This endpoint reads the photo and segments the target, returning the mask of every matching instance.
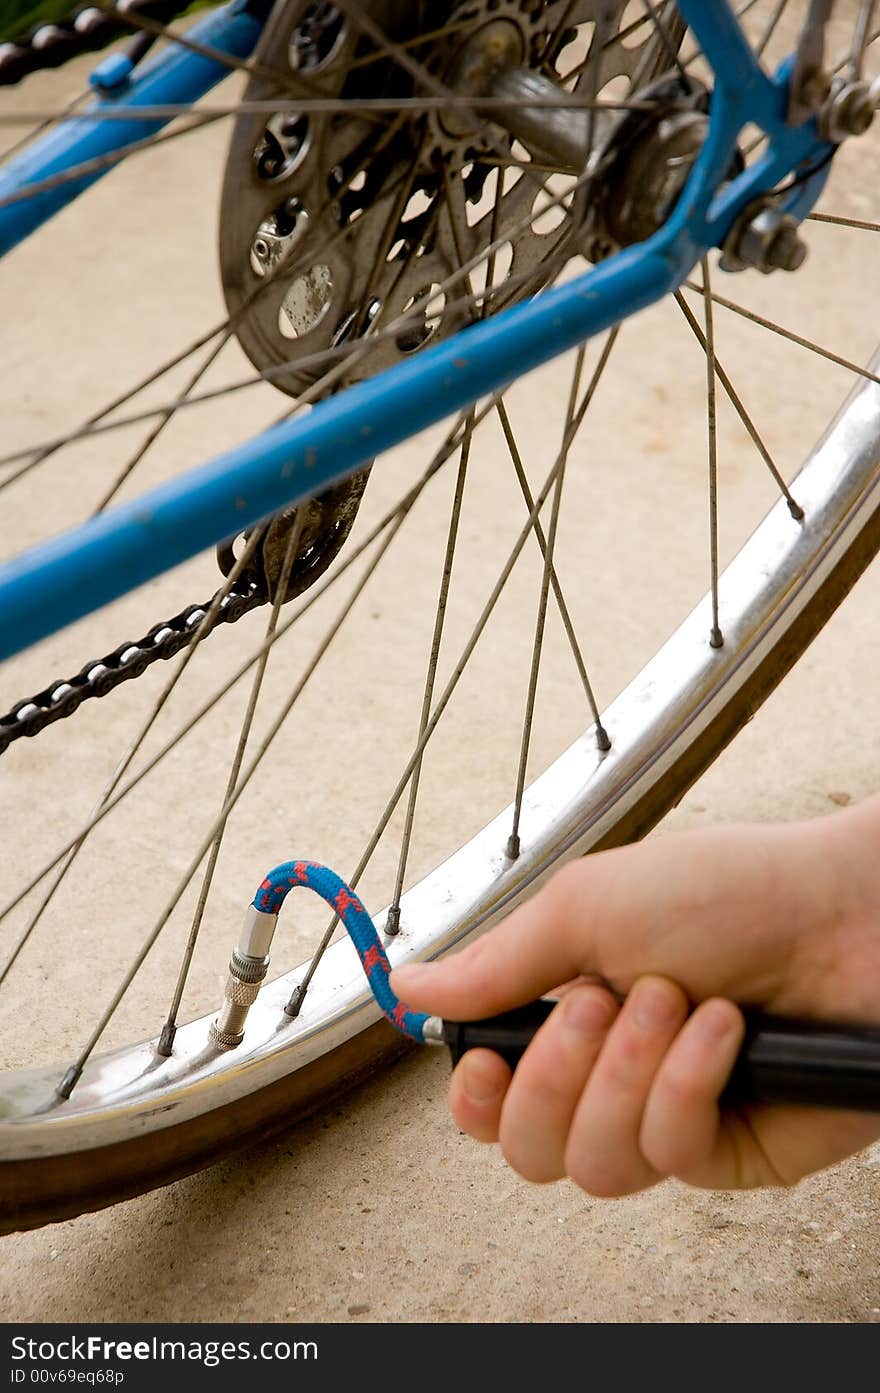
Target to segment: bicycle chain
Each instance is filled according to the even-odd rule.
[[[84,701],[105,696],[124,681],[140,676],[157,661],[169,659],[193,642],[202,620],[210,608],[210,601],[204,605],[190,605],[171,619],[155,625],[141,640],[121,644],[106,657],[87,662],[73,678],[56,680],[35,696],[17,703],[0,721],[0,755],[15,740],[36,735],[47,726],[72,715]],[[269,597],[265,583],[245,574],[225,595],[208,631],[212,632],[221,625],[234,623],[252,610],[266,603]]]
[[[83,54],[101,49],[117,37],[131,35],[134,27],[126,16],[139,16],[164,26],[181,15],[189,8],[191,0],[115,0],[110,6],[89,5],[75,10],[70,18],[59,22],[39,24],[24,40],[0,44],[0,86],[14,85],[33,72],[53,69]]]

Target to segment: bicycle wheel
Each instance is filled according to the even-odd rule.
[[[758,708],[866,566],[880,544],[880,386],[870,356],[870,324],[856,328],[834,369],[857,383],[798,470],[807,421],[783,422],[784,481],[738,390],[756,397],[775,350],[748,342],[729,377],[726,351],[716,353],[713,305],[730,311],[707,267],[707,285],[621,330],[644,355],[615,395],[616,334],[220,551],[226,579],[214,607],[182,601],[217,584],[212,560],[187,566],[19,658],[3,672],[12,713],[30,740],[11,739],[6,753],[10,832],[3,871],[9,957],[0,969],[7,1071],[0,1082],[0,1225],[19,1229],[104,1205],[175,1178],[288,1122],[402,1047],[380,1020],[348,943],[309,908],[283,949],[297,965],[260,989],[242,1042],[223,1051],[210,1038],[238,918],[263,873],[274,861],[302,853],[355,873],[394,958],[438,955],[486,928],[565,858],[645,834]],[[503,3],[419,6],[389,42],[393,6],[292,3],[274,8],[236,115],[220,212],[222,286],[229,313],[214,336],[192,334],[196,349],[178,356],[158,315],[159,360],[174,353],[183,371],[155,401],[147,424],[130,419],[125,457],[94,366],[57,375],[55,411],[87,423],[62,443],[38,427],[25,394],[43,382],[44,358],[23,356],[15,430],[0,486],[6,489],[16,546],[158,479],[229,435],[257,427],[282,399],[246,404],[234,381],[254,374],[242,357],[304,407],[566,274],[621,223],[621,200],[611,187],[585,247],[578,177],[562,142],[466,117],[449,94],[463,52],[488,27],[515,68],[541,74],[587,97],[580,141],[607,139],[615,114],[656,108],[693,76],[693,101],[673,104],[674,159],[694,157],[702,115],[696,78],[708,76],[673,7]],[[134,336],[155,285],[193,319],[216,291],[198,253],[174,267],[136,193],[157,188],[201,249],[216,211],[209,172],[223,156],[214,127],[146,154],[25,245],[6,269],[52,304],[54,342],[62,346],[81,320],[62,248],[85,247],[95,268],[108,341],[127,343],[134,382],[156,377],[155,344]],[[710,394],[707,528],[705,443],[693,462],[648,445],[644,460],[612,455],[615,417],[632,408],[632,382],[671,380],[669,316]],[[847,285],[848,259],[817,255],[795,276],[737,280],[757,341],[784,344],[821,364],[823,377],[809,388],[817,416],[831,414],[840,382],[810,334],[808,345],[779,339],[807,289],[821,323],[822,296],[833,292],[859,308],[860,281]],[[756,447],[758,488],[718,522],[716,393],[729,398]],[[642,532],[627,555],[627,521],[653,489],[680,491],[679,535],[646,554]],[[868,238],[878,228],[860,181],[877,151],[853,142],[852,169],[828,216],[856,223],[841,235]],[[661,621],[673,625],[701,592],[709,571],[712,588],[666,641],[633,634],[629,607],[655,587],[668,589]],[[598,529],[619,537],[626,600],[616,600],[616,575],[583,578],[585,545]],[[755,45],[784,55],[798,27],[780,6],[747,6]],[[613,499],[606,473],[590,472],[598,450],[630,483]],[[858,9],[828,35],[848,60]],[[170,677],[147,659],[171,655],[195,635]],[[71,68],[29,79],[54,97]],[[113,276],[114,255],[138,237],[138,253]],[[647,449],[664,459],[664,474],[652,484]],[[477,456],[495,456],[490,485],[477,468]],[[50,671],[81,672],[83,680],[46,683]],[[629,148],[661,158],[640,131]],[[149,633],[149,642],[123,643],[126,633]],[[551,406],[559,408],[546,461]]]

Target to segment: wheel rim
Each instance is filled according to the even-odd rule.
[[[802,531],[780,500],[724,574],[722,620],[731,643],[716,651],[707,643],[712,597],[707,596],[651,662],[607,710],[606,721],[614,743],[609,753],[598,751],[591,730],[530,786],[523,810],[523,853],[514,862],[504,855],[504,836],[511,817],[508,809],[403,898],[404,921],[420,927],[403,931],[388,947],[393,963],[438,956],[485,930],[564,858],[582,854],[610,835],[614,827],[730,701],[730,684],[744,685],[783,631],[795,622],[880,506],[880,387],[870,381],[857,388],[797,478],[797,491],[811,521]],[[291,1022],[282,1010],[306,965],[264,986],[248,1020],[245,1038],[231,1062],[209,1045],[210,1015],[180,1027],[172,1059],[158,1060],[154,1040],[90,1062],[73,1100],[54,1099],[58,1069],[7,1074],[0,1093],[0,1153],[12,1161],[107,1144],[179,1123],[270,1084],[293,1068],[303,1068],[367,1029],[380,1018],[351,945],[341,940],[324,954],[301,1017]],[[647,695],[665,692],[663,722],[643,720]],[[384,929],[385,911],[375,921]]]
[[[857,390],[829,434],[793,485],[808,515],[808,526],[799,529],[782,501],[721,579],[721,624],[727,644],[717,651],[707,645],[714,601],[707,597],[653,662],[602,715],[613,740],[609,755],[597,750],[595,727],[530,786],[522,802],[520,856],[513,861],[503,854],[511,819],[509,809],[400,900],[405,928],[391,946],[391,958],[434,956],[485,928],[546,874],[554,862],[606,841],[646,791],[661,781],[683,743],[697,739],[735,688],[745,685],[767,648],[807,607],[827,575],[876,510],[878,415],[878,386],[868,381]],[[90,1061],[70,1101],[55,1099],[61,1069],[27,1071],[6,1075],[0,1090],[0,1152],[8,1160],[67,1154],[154,1132],[230,1103],[290,1072],[295,1053],[297,1070],[354,1038],[376,1019],[353,954],[343,942],[330,948],[320,965],[299,1020],[288,1022],[281,1008],[302,978],[302,966],[263,988],[240,1052],[221,1058],[206,1049],[210,1014],[179,1028],[170,1060],[156,1058],[155,1040]],[[649,691],[659,717],[648,722],[642,716]],[[757,587],[754,579],[767,571],[772,579]]]

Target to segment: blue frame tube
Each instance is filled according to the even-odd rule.
[[[480,324],[405,363],[317,404],[309,414],[281,423],[209,463],[32,550],[0,568],[0,658],[4,658],[254,522],[319,491],[353,471],[364,462],[615,322],[619,315],[647,306],[671,287],[670,266],[664,257],[626,254],[578,280]]]
[[[173,44],[134,71],[134,76],[120,85],[119,92],[95,102],[79,117],[64,121],[0,169],[0,201],[26,191],[26,186],[47,179],[88,161],[117,152],[160,131],[171,120],[137,118],[137,107],[193,104],[230,73],[227,65]],[[0,206],[0,256],[7,252],[104,175],[107,169],[61,183],[52,190]],[[190,29],[188,37],[227,55],[244,59],[250,54],[261,32],[261,24],[243,9],[241,0],[236,0]],[[132,119],[102,119],[87,112],[132,110]]]
[[[769,79],[750,56],[726,0],[680,0],[680,7],[715,63],[716,77],[709,132],[684,192],[665,226],[646,243],[630,247],[580,277],[487,320],[385,372],[318,404],[308,415],[281,424],[197,469],[15,558],[0,569],[0,657],[6,657],[282,507],[318,493],[370,459],[652,303],[680,284],[706,249],[720,244],[740,210],[799,166],[819,164],[831,148],[820,140],[813,120],[799,127],[785,126],[786,86],[784,74]],[[764,157],[732,181],[725,182],[740,127],[757,118],[771,139]],[[815,199],[828,169],[794,188],[792,196],[803,216],[807,190]]]

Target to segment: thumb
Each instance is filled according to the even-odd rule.
[[[591,960],[590,919],[581,877],[576,881],[563,871],[487,935],[451,957],[431,963],[413,963],[398,968],[391,974],[391,988],[411,1007],[453,1020],[479,1019],[528,1002],[583,973],[596,970]]]
[[[638,976],[650,973],[672,977],[695,1003],[712,994],[784,1010],[811,1009],[810,976],[801,978],[793,966],[814,925],[826,926],[834,905],[836,880],[817,841],[829,840],[824,823],[775,828],[731,827],[679,834],[593,854],[565,865],[532,897],[483,938],[448,960],[405,966],[392,973],[392,987],[411,1007],[456,1020],[481,1018],[527,1002],[582,974],[603,977],[616,992],[626,992]]]

